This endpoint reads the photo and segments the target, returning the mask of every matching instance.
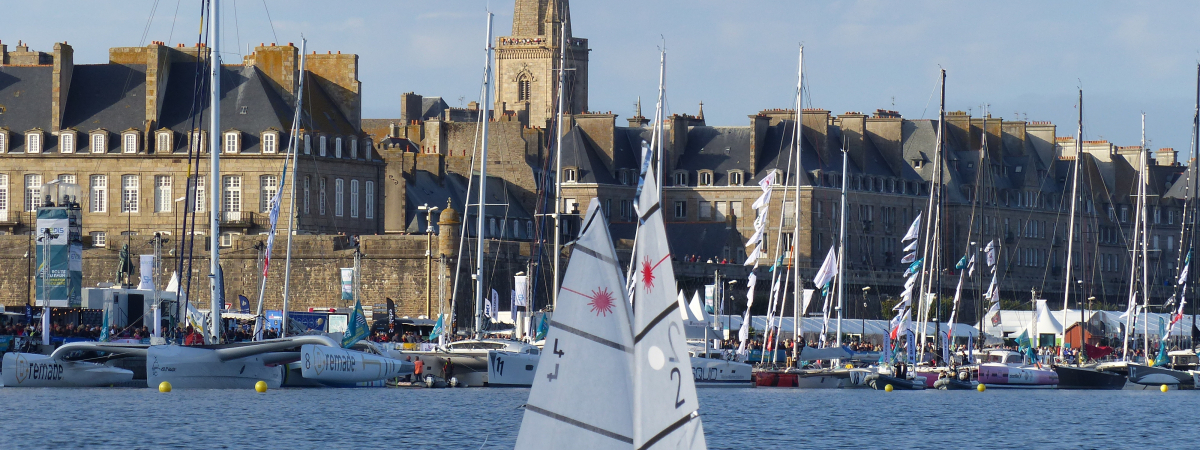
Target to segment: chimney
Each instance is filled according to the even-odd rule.
[[[402,93],[400,101],[401,117],[400,122],[407,125],[421,120],[423,97],[412,92]]]
[[[1171,148],[1162,148],[1155,152],[1155,159],[1158,165],[1167,166],[1174,166],[1178,165],[1178,152]]]
[[[270,83],[279,95],[294,105],[296,96],[299,49],[291,45],[277,46],[273,43],[268,46],[261,45],[254,48],[254,65],[274,83]]]
[[[64,42],[54,44],[54,60],[52,72],[51,127],[51,132],[56,132],[60,130],[73,74],[73,48]]]
[[[311,55],[306,62],[308,72],[313,75],[310,80],[321,87],[338,109],[356,130],[361,130],[361,84],[358,78],[358,54],[339,54]]]
[[[3,66],[9,64],[9,58],[7,44],[0,43],[0,66]]]

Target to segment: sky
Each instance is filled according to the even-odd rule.
[[[1200,59],[1200,2],[1032,1],[974,2],[911,0],[901,2],[871,1],[577,0],[571,3],[573,35],[590,39],[589,110],[618,113],[618,123],[631,116],[639,95],[649,115],[658,84],[658,52],[664,41],[667,52],[666,91],[668,113],[695,113],[702,101],[708,125],[741,126],[750,123],[747,116],[769,108],[794,108],[798,49],[804,44],[805,106],[839,113],[895,109],[907,118],[937,118],[938,68],[947,70],[946,108],[979,116],[984,108],[1006,120],[1053,121],[1060,137],[1076,134],[1078,88],[1084,91],[1084,137],[1132,146],[1141,143],[1140,113],[1146,112],[1146,135],[1150,148],[1172,147],[1189,155],[1196,98],[1197,63]],[[453,107],[479,99],[487,9],[494,11],[494,36],[507,36],[511,31],[513,0],[410,1],[406,0],[224,0],[223,29],[225,60],[239,60],[249,44],[297,42],[306,36],[310,50],[360,54],[363,118],[399,118],[399,96],[406,92],[443,97]],[[12,49],[20,39],[36,50],[51,51],[55,42],[67,41],[74,47],[76,64],[106,63],[108,47],[145,45],[154,40],[189,44],[197,42],[200,0],[57,0],[13,2],[0,17],[0,40]]]

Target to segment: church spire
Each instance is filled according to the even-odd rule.
[[[639,95],[637,101],[636,106],[635,117],[643,117],[642,114],[642,110],[641,99]]]
[[[703,101],[699,102],[699,106],[698,117],[699,119],[703,119],[704,118],[703,105]]]

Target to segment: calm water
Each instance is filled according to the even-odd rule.
[[[258,395],[252,391],[176,391],[165,395],[149,389],[46,389],[0,388],[0,400],[7,406],[0,418],[2,448],[250,448],[397,448],[500,449],[513,447],[523,412],[519,407],[527,397],[528,389],[465,389],[443,390],[403,389],[281,389]],[[708,446],[714,449],[779,448],[1109,448],[1197,448],[1194,433],[1200,391],[986,391],[886,392],[866,390],[707,389],[699,391]]]

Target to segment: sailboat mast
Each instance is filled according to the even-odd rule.
[[[928,220],[926,221],[923,240],[924,248],[920,270],[922,274],[917,313],[921,331],[918,340],[923,343],[927,328],[928,312],[926,296],[933,283],[931,270],[938,270],[936,265],[930,266],[930,257],[936,258],[936,232],[938,217],[935,212],[936,207],[941,203],[935,203],[935,197],[940,180],[941,164],[942,142],[945,115],[944,108],[946,72],[943,68],[940,72],[940,96],[939,117],[934,156],[934,173],[931,179],[929,194],[928,206],[925,213]],[[917,346],[918,361],[923,359],[924,345]],[[909,343],[909,345],[916,345],[916,343]]]
[[[1072,281],[1073,254],[1075,225],[1078,200],[1078,190],[1080,182],[1080,172],[1082,156],[1081,152],[1082,128],[1082,92],[1080,88],[1079,92],[1077,133],[1075,143],[1076,156],[1073,163],[1071,193],[1070,200],[1071,204],[1068,225],[1068,232],[1064,281],[1064,290],[1063,321],[1066,322]],[[1081,341],[1080,348],[1082,348],[1083,331],[1081,331]],[[1079,301],[1082,311],[1082,300]],[[1082,296],[1082,292],[1076,294]],[[1083,322],[1079,326],[1084,327]],[[1065,346],[1061,352],[1065,352]]]
[[[1196,175],[1196,169],[1195,162],[1200,151],[1200,63],[1197,63],[1197,74],[1196,107],[1193,122],[1193,136],[1192,140],[1191,165],[1188,183],[1185,189],[1184,208],[1181,214],[1184,229],[1188,227],[1188,209],[1192,209],[1192,222],[1195,217],[1195,204],[1192,200],[1192,196],[1195,196],[1196,180],[1200,179]],[[1191,346],[1195,347],[1197,339],[1196,312],[1196,303],[1194,300],[1192,308]],[[1191,226],[1188,248],[1191,252],[1196,236],[1196,228]],[[1195,290],[1192,283],[1187,283],[1190,289]],[[1184,240],[1181,239],[1181,248]],[[1186,294],[1181,292],[1181,297]]]
[[[799,207],[800,203],[800,181],[803,173],[800,160],[802,151],[803,115],[802,93],[803,89],[803,44],[799,49],[796,109],[796,120],[794,136],[795,147],[794,156],[796,163],[795,177],[794,226],[792,242],[790,243],[791,251],[791,262],[793,281],[793,320],[793,362],[798,356],[798,345],[802,329],[801,324],[804,312],[798,310],[803,303],[801,299],[803,286],[801,282],[797,263],[797,240],[800,235]]]
[[[556,150],[555,199],[554,222],[555,230],[553,254],[553,262],[552,305],[556,310],[559,293],[560,281],[561,245],[562,231],[561,227],[562,201],[562,153],[563,137],[565,133],[563,117],[564,113],[565,83],[566,24],[565,19],[560,26],[560,52],[558,86],[556,126]]]
[[[290,291],[291,251],[296,217],[298,216],[296,209],[296,177],[298,158],[299,129],[301,129],[300,120],[303,116],[302,112],[306,62],[306,39],[302,39],[301,45],[300,72],[298,87],[298,96],[296,102],[296,111],[294,115],[290,147],[292,162],[292,178],[289,220],[287,230],[287,238],[284,274],[282,320],[280,332],[280,337],[286,337]]]
[[[220,131],[220,78],[221,60],[219,40],[220,21],[219,0],[211,0],[209,14],[210,70],[210,107],[211,119],[209,137],[210,168],[209,185],[214,187],[214,195],[210,195],[210,276],[210,332],[211,342],[216,343],[220,342],[220,318],[223,305],[221,299],[223,288],[220,271],[220,222],[223,211],[220,210],[223,184],[220,175],[219,163],[222,138]]]
[[[489,11],[487,15],[487,37],[485,43],[484,112],[481,125],[481,147],[479,173],[479,181],[476,236],[477,241],[476,254],[476,272],[475,276],[476,292],[475,317],[475,332],[477,338],[483,338],[483,305],[486,295],[483,284],[484,280],[484,254],[486,247],[485,213],[487,184],[488,131],[490,119],[485,109],[491,105],[492,51],[492,22],[493,14]],[[493,309],[499,305],[492,305]]]
[[[659,192],[659,202],[662,203],[663,190],[661,186],[665,186],[665,182],[663,179],[663,164],[665,160],[664,153],[664,128],[663,124],[664,106],[665,74],[665,44],[660,53],[660,80],[658,88],[658,99],[656,111],[655,126],[653,136],[652,151],[656,152],[657,157],[656,178],[660,186]]]
[[[845,140],[843,140],[842,151],[842,184],[840,194],[840,225],[839,238],[837,286],[837,298],[836,311],[837,315],[835,344],[840,347],[841,345],[841,311],[843,303],[844,291],[845,263],[846,256],[845,251],[847,220],[847,210],[848,206],[847,195],[848,163],[848,154]]]
[[[1145,321],[1143,332],[1144,338],[1144,345],[1143,350],[1149,358],[1149,336],[1148,295],[1149,287],[1148,282],[1147,235],[1146,208],[1147,160],[1148,154],[1145,139],[1145,112],[1141,114],[1142,139],[1140,152],[1138,198],[1137,208],[1138,220],[1142,223],[1140,236],[1135,234],[1135,238],[1140,237],[1141,255],[1143,310]]]

